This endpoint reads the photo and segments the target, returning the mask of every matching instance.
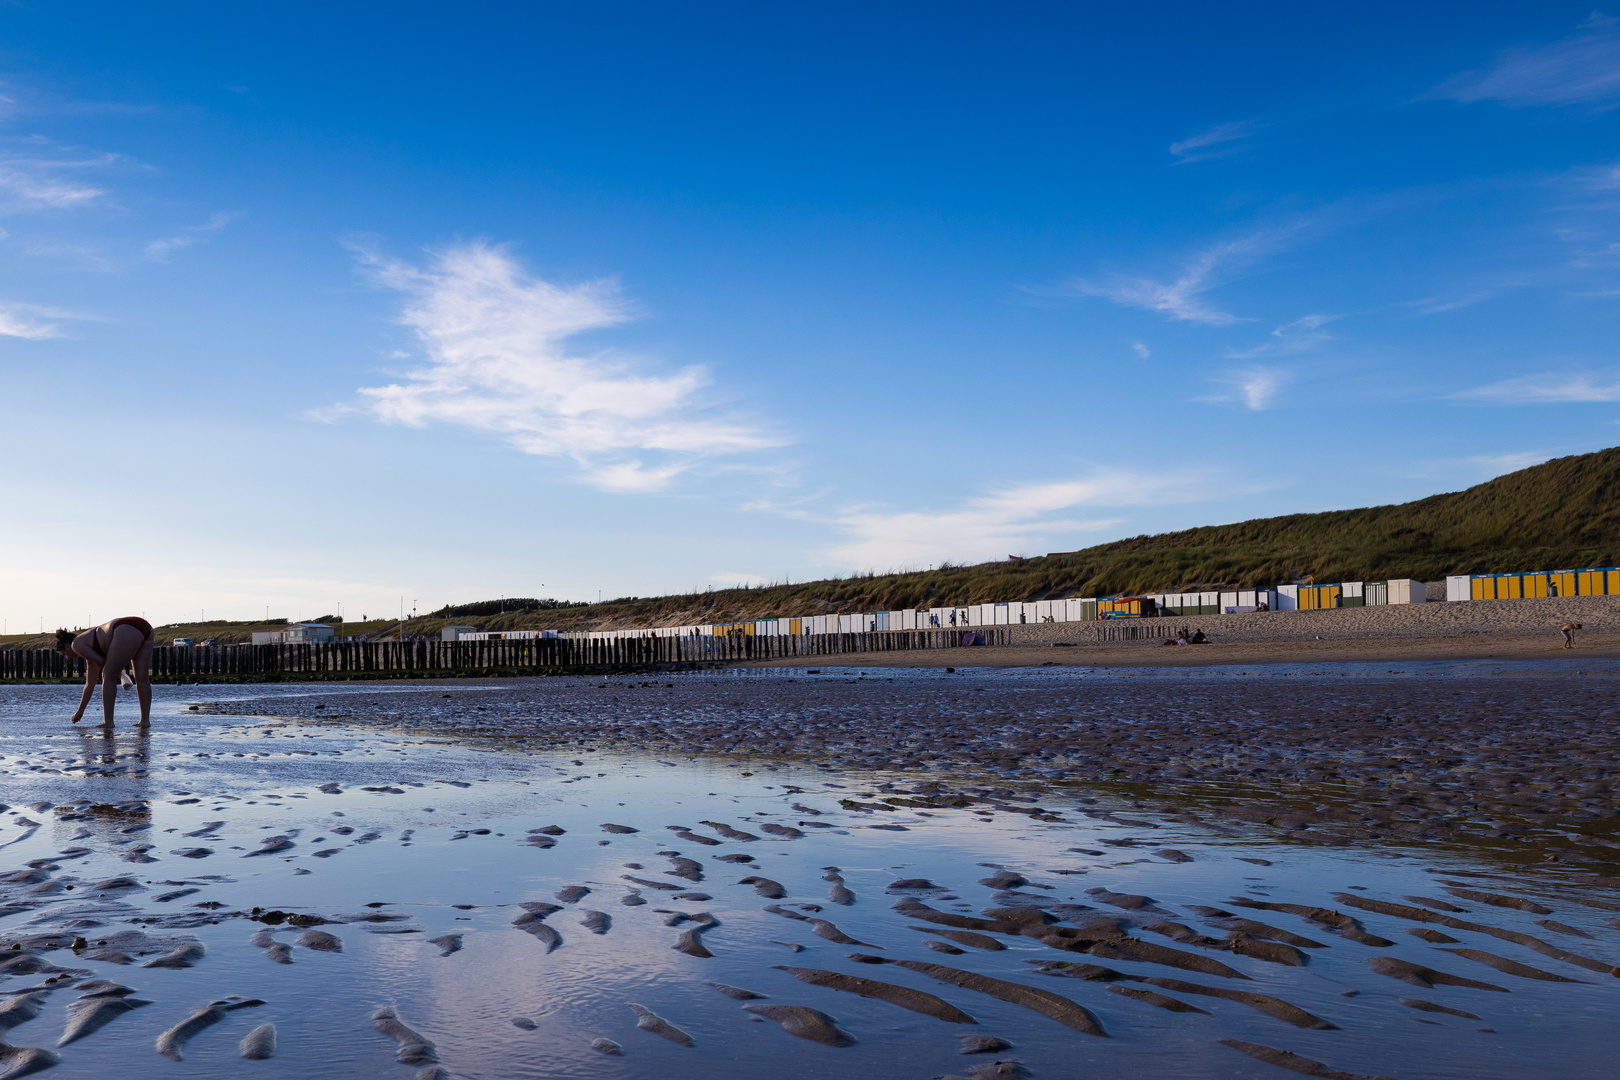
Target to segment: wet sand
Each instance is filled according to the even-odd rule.
[[[552,1077],[1162,1075],[1257,1078],[1317,1067],[1317,1075],[1420,1077],[1609,1076],[1620,958],[1613,717],[1619,665],[1405,664],[1179,670],[755,670],[634,679],[252,687],[161,687],[153,735],[70,730],[71,687],[9,687],[0,692],[0,1010],[4,1069],[51,1066],[53,1076]]]

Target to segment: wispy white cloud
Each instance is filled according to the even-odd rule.
[[[1403,306],[1409,307],[1421,315],[1441,314],[1469,307],[1488,299],[1497,294],[1500,290],[1494,287],[1451,297],[1431,297],[1405,302]]]
[[[1539,450],[1513,453],[1419,460],[1412,462],[1402,474],[1414,479],[1435,480],[1450,480],[1461,479],[1467,482],[1480,482],[1537,465],[1549,460],[1553,455]]]
[[[1194,399],[1209,403],[1222,403],[1239,402],[1249,409],[1255,411],[1263,411],[1270,407],[1284,387],[1293,379],[1292,373],[1285,368],[1256,365],[1251,367],[1230,371],[1213,380],[1230,388],[1227,392]]]
[[[1492,476],[1502,475],[1535,466],[1550,460],[1553,455],[1537,451],[1490,455],[1477,455],[1461,460],[1478,468]]]
[[[1481,401],[1507,405],[1519,405],[1565,403],[1603,403],[1620,401],[1620,381],[1612,377],[1601,379],[1589,374],[1560,374],[1547,373],[1512,378],[1452,395],[1453,399]]]
[[[1168,149],[1178,160],[1175,164],[1185,164],[1228,156],[1243,149],[1242,141],[1259,131],[1262,125],[1253,119],[1219,124],[1189,138],[1170,144]]]
[[[1099,470],[1086,477],[1053,482],[1026,483],[986,493],[950,510],[894,512],[881,508],[860,507],[834,515],[833,521],[849,538],[826,553],[830,562],[862,569],[917,567],[946,560],[986,561],[1029,550],[1052,537],[1101,532],[1122,525],[1126,519],[1115,515],[1074,519],[1066,512],[1197,501],[1207,496],[1209,477],[1193,472],[1154,474],[1121,470]]]
[[[33,258],[52,261],[79,269],[102,273],[113,272],[115,264],[100,247],[92,244],[36,239],[24,243],[20,249],[22,253]]]
[[[83,318],[63,310],[28,304],[0,302],[0,335],[28,340],[43,340],[62,336],[63,332],[59,321]]]
[[[730,571],[724,571],[709,576],[708,581],[727,587],[747,587],[764,585],[770,583],[768,579],[754,574]]]
[[[1280,229],[1267,230],[1214,245],[1196,254],[1184,264],[1180,274],[1168,282],[1113,273],[1101,281],[1074,278],[1058,291],[1069,294],[1100,297],[1121,305],[1159,312],[1173,320],[1212,326],[1228,326],[1248,321],[1211,305],[1203,298],[1205,294],[1225,283],[1239,270],[1281,247],[1289,237],[1303,227],[1303,223]]]
[[[1295,355],[1313,350],[1332,338],[1322,327],[1340,316],[1312,314],[1277,327],[1271,333],[1272,341],[1246,349],[1228,349],[1225,354],[1230,359],[1254,359],[1273,356]]]
[[[1133,351],[1139,359],[1146,359],[1150,358],[1152,354],[1150,349],[1145,343],[1139,342],[1135,342],[1132,346]]]
[[[561,287],[529,276],[505,249],[471,242],[439,251],[425,269],[359,250],[362,264],[377,283],[407,296],[400,321],[415,333],[427,363],[406,373],[403,382],[360,389],[360,410],[381,421],[421,427],[435,420],[493,433],[524,453],[572,458],[595,487],[622,492],[654,491],[705,459],[778,445],[780,441],[750,425],[706,411],[697,395],[711,381],[703,367],[688,367],[672,374],[640,374],[631,363],[604,353],[581,355],[569,351],[569,338],[621,325],[633,316],[612,280]]]
[[[75,209],[86,205],[106,195],[104,190],[83,179],[84,173],[109,167],[121,160],[116,155],[104,154],[89,156],[53,153],[48,145],[34,145],[25,152],[0,152],[0,212],[12,213]]]
[[[1599,166],[1585,166],[1571,170],[1566,174],[1569,183],[1575,190],[1602,193],[1608,193],[1620,189],[1620,164],[1611,163]]]
[[[147,244],[145,251],[149,260],[161,262],[166,261],[172,252],[204,242],[214,233],[218,232],[238,215],[231,213],[214,213],[205,224],[187,227],[172,237],[155,240]]]
[[[1620,37],[1610,20],[1590,21],[1579,33],[1548,44],[1514,49],[1501,54],[1493,65],[1483,70],[1463,72],[1437,87],[1429,96],[1465,102],[1498,101],[1512,106],[1575,105],[1609,108],[1620,103]]]

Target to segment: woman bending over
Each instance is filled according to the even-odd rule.
[[[64,629],[57,630],[57,649],[67,656],[84,658],[87,662],[85,683],[79,706],[71,721],[76,724],[82,719],[97,681],[102,683],[103,726],[110,730],[114,724],[114,709],[120,677],[126,668],[132,669],[141,714],[139,727],[149,727],[151,697],[150,674],[154,643],[154,629],[144,618],[123,616],[78,634]]]

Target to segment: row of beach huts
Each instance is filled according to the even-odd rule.
[[[997,603],[769,619],[741,622],[604,631],[481,631],[473,627],[447,626],[441,633],[446,641],[518,640],[545,637],[603,640],[647,637],[790,636],[924,630],[969,630],[982,627],[1164,617],[1186,617],[1266,611],[1278,612],[1424,603],[1429,599],[1425,583],[1411,578],[1380,581],[1281,585],[1271,589],[1223,590]],[[1448,576],[1445,581],[1445,601],[1573,596],[1620,595],[1620,567]]]

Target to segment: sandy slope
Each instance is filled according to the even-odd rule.
[[[1577,665],[1581,657],[1620,657],[1620,596],[1468,602],[1357,608],[1312,612],[1275,612],[1141,621],[1140,631],[1168,635],[1184,626],[1203,629],[1212,641],[1207,646],[1167,647],[1160,640],[1106,641],[1130,624],[1096,622],[1013,627],[1015,646],[872,655],[770,662],[792,666],[848,665],[915,666],[1027,666],[1047,664],[1129,666],[1191,666],[1217,664],[1456,659],[1567,659]],[[1582,623],[1575,651],[1561,653],[1559,626],[1566,621]]]

